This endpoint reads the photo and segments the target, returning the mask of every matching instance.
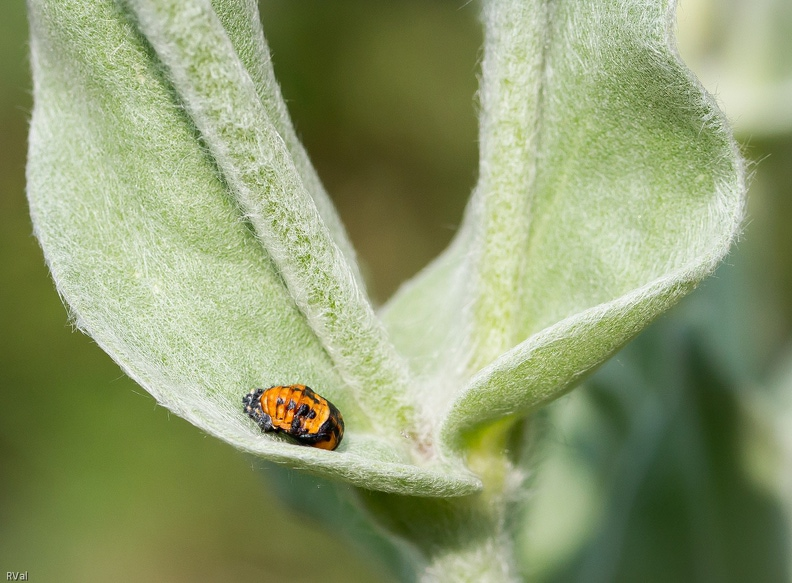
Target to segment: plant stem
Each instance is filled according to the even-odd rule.
[[[421,582],[485,582],[501,583],[519,580],[513,550],[513,538],[507,527],[507,504],[502,496],[496,501],[486,493],[451,499],[409,497],[361,490],[360,500],[365,508],[389,533],[406,542],[414,550],[416,579]]]
[[[482,480],[485,489],[480,493],[469,496],[443,499],[405,496],[360,490],[359,500],[368,512],[389,533],[408,543],[418,558],[415,567],[417,582],[477,583],[521,581],[514,552],[514,519],[518,514],[526,473],[524,469],[531,450],[525,448],[531,437],[531,424],[500,423],[479,436],[470,445],[468,465]]]

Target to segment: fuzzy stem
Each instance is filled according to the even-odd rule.
[[[447,499],[413,497],[360,490],[359,498],[363,506],[386,531],[409,544],[418,559],[415,566],[417,582],[503,583],[521,581],[514,552],[514,528],[519,511],[526,473],[522,468],[529,466],[530,448],[524,447],[532,441],[530,424],[505,422],[478,434],[470,444],[468,465],[482,480],[484,487],[482,492],[474,495]]]
[[[409,544],[418,558],[415,565],[417,580],[424,582],[487,583],[501,583],[519,580],[513,550],[514,541],[507,524],[508,504],[505,496],[484,494],[451,499],[409,497],[361,490],[360,499],[364,507],[386,531]]]

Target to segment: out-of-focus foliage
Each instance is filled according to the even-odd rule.
[[[792,3],[786,0],[680,0],[679,43],[684,57],[710,91],[717,95],[733,121],[736,132],[745,139],[757,136],[783,136],[792,131]]]
[[[778,497],[780,453],[773,437],[773,417],[760,417],[758,405],[773,397],[767,374],[754,375],[758,367],[744,337],[735,327],[739,304],[736,297],[743,254],[732,258],[741,263],[720,268],[717,277],[671,315],[662,319],[601,369],[580,393],[554,405],[543,421],[548,427],[543,461],[538,465],[535,496],[526,515],[526,564],[537,580],[558,582],[661,581],[679,580],[746,581],[788,581],[790,574],[787,559],[792,540],[784,511],[786,502]],[[554,532],[554,521],[562,525],[561,532]]]

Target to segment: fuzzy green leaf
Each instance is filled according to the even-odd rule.
[[[398,347],[411,357],[412,368],[440,390],[433,396],[435,407],[447,409],[441,435],[445,444],[459,446],[463,435],[493,419],[530,412],[569,389],[709,273],[727,251],[741,221],[744,189],[742,163],[725,121],[711,99],[677,57],[672,36],[674,8],[664,1],[556,2],[493,0],[485,6],[486,43],[483,63],[480,179],[459,236],[445,255],[397,294],[383,312]],[[427,362],[426,355],[441,355],[436,363]]]
[[[94,338],[135,379],[165,406],[204,430],[250,452],[369,488],[432,495],[460,494],[477,488],[478,480],[463,471],[438,463],[430,467],[414,466],[406,441],[393,431],[383,434],[360,401],[394,394],[393,385],[382,382],[365,395],[350,389],[349,378],[361,378],[350,366],[372,366],[384,349],[373,344],[356,356],[372,359],[345,367],[343,357],[353,351],[342,343],[378,330],[372,314],[369,327],[348,315],[372,310],[356,283],[356,269],[342,251],[345,240],[338,230],[331,232],[307,192],[276,128],[286,124],[263,105],[258,93],[270,91],[270,99],[281,99],[262,74],[255,83],[236,59],[228,37],[206,3],[192,4],[197,22],[215,27],[198,35],[210,60],[204,63],[218,86],[198,97],[202,113],[220,125],[197,128],[182,103],[181,86],[173,87],[149,43],[141,35],[132,14],[112,2],[59,1],[31,2],[32,56],[36,100],[31,129],[27,188],[36,231],[54,278],[79,327]],[[302,382],[319,389],[344,412],[348,432],[336,453],[296,446],[261,432],[242,412],[241,396],[253,387]],[[302,215],[263,232],[250,210],[263,203],[255,194],[275,196],[274,208]],[[311,296],[310,289],[335,279],[345,286],[339,293]],[[260,165],[234,174],[252,146],[266,147],[252,162]],[[238,93],[229,95],[227,82],[245,80]],[[309,262],[330,258],[334,263],[324,271]],[[363,378],[370,381],[389,368],[383,365]],[[258,191],[251,195],[250,177],[261,180]],[[308,246],[301,264],[294,246]],[[175,51],[180,46],[165,39],[163,45]],[[249,135],[235,122],[248,122]],[[192,81],[207,79],[189,72]],[[323,329],[321,319],[334,318]],[[298,230],[315,228],[309,235]]]
[[[390,413],[384,421],[407,426],[409,402],[401,398],[400,389],[408,384],[406,369],[388,341],[364,291],[356,284],[354,272],[333,238],[303,182],[280,133],[259,98],[255,83],[239,58],[220,20],[213,11],[209,0],[128,0],[140,28],[167,69],[176,91],[185,104],[234,197],[253,228],[257,238],[273,261],[293,298],[331,358],[347,386],[367,408],[378,405]]]

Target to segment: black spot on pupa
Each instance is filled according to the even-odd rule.
[[[302,418],[297,415],[294,416],[291,426],[291,433],[295,435],[299,435],[304,432],[302,430]]]

